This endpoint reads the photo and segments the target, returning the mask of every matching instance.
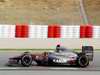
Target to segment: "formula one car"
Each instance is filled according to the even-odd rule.
[[[53,66],[58,65],[65,65],[63,66],[68,65],[74,65],[78,67],[87,67],[89,65],[90,61],[93,61],[93,47],[91,46],[84,46],[83,45],[82,50],[81,52],[76,52],[69,50],[71,49],[67,49],[63,47],[60,47],[59,49],[59,53],[56,49],[54,52],[50,52],[36,53],[38,54],[33,53],[33,54],[29,52],[24,52],[24,53],[20,55],[15,57],[9,58],[9,62],[8,60],[9,65],[18,64],[16,65],[21,65],[25,67],[28,67],[34,65],[55,65]]]

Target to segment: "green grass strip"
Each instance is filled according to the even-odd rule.
[[[24,48],[22,49],[23,48],[19,49],[15,48],[17,49],[8,48],[4,48],[6,49],[0,49],[0,51],[54,51],[56,49],[28,49]],[[81,51],[81,49],[73,49],[73,51]],[[100,49],[95,49],[95,51],[100,51]]]
[[[0,51],[46,51],[55,50],[53,49],[26,49],[22,48],[24,49],[0,49]]]

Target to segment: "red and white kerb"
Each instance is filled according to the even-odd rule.
[[[0,25],[0,38],[100,38],[100,26],[86,25],[76,25],[78,26],[74,25],[60,25],[56,24],[48,25],[29,25],[25,24],[21,25],[19,24],[15,24],[17,25]]]

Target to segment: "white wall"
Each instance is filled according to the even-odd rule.
[[[60,43],[62,45],[69,48],[81,48],[82,45],[93,45],[95,49],[100,49],[100,39],[0,39],[0,48],[38,48],[36,49],[41,48],[55,48],[56,45]]]

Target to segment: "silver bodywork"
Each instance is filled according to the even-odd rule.
[[[60,48],[62,49],[58,52],[50,52],[48,56],[52,61],[53,63],[62,64],[71,64],[68,62],[75,62],[76,61],[78,56],[77,53],[76,53],[69,49],[64,48]]]

